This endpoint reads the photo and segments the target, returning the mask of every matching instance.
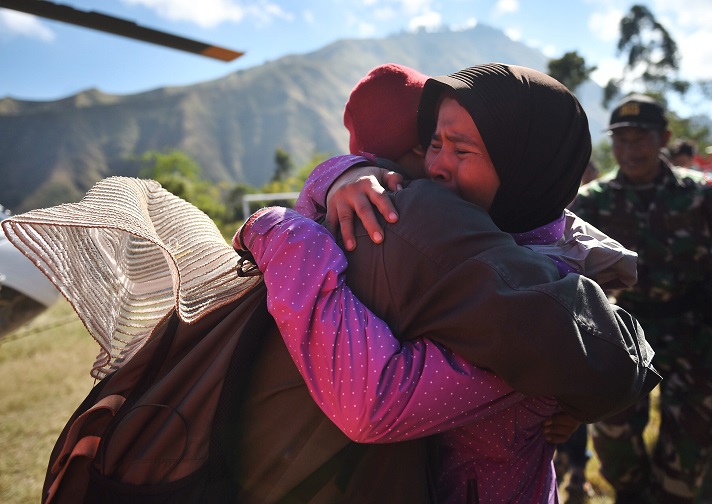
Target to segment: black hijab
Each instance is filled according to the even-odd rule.
[[[442,93],[448,89],[472,117],[480,133],[500,179],[500,185],[489,212],[494,222],[503,230],[511,233],[528,231],[557,219],[576,195],[584,171],[591,155],[591,139],[586,114],[577,99],[565,86],[546,74],[524,67],[493,63],[471,67],[449,75],[430,78],[424,86],[418,113],[418,124],[420,140],[424,147],[428,146],[437,124],[437,114]]]

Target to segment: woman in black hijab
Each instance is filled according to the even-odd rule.
[[[591,153],[591,139],[586,114],[576,98],[567,88],[550,76],[529,68],[494,63],[471,67],[445,76],[429,78],[423,89],[418,114],[418,125],[421,142],[426,149],[436,128],[439,105],[444,93],[451,95],[468,111],[481,135],[500,180],[500,185],[489,211],[493,220],[502,230],[512,233],[525,232],[549,223],[559,218],[568,204],[574,199]]]
[[[576,194],[591,154],[591,140],[586,115],[576,98],[565,86],[547,75],[528,68],[493,63],[468,68],[452,74],[428,79],[422,92],[418,116],[418,126],[421,143],[428,151],[426,158],[430,176],[456,190],[465,198],[486,208],[495,223],[503,230],[512,233],[519,244],[529,244],[540,237],[553,241],[560,236],[564,210]],[[454,454],[446,442],[440,449],[440,497],[447,502],[453,500],[451,493],[462,479],[470,480],[471,476],[456,469],[467,457],[466,453]],[[448,143],[445,139],[451,133],[454,139],[449,160],[434,162]],[[457,108],[461,119],[469,115],[475,127],[466,129],[467,120],[451,123],[453,106]],[[486,187],[492,176],[499,179],[496,189]],[[477,139],[472,144],[464,140],[464,130]],[[478,184],[480,192],[476,194],[471,187]],[[564,264],[558,263],[562,272],[567,272]],[[468,193],[477,197],[467,198]]]

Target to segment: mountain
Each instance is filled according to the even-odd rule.
[[[273,174],[275,148],[282,147],[299,166],[315,153],[336,154],[348,151],[347,132],[342,123],[343,106],[353,85],[374,66],[388,62],[402,63],[432,75],[446,74],[478,63],[499,62],[521,65],[545,71],[548,59],[540,52],[510,39],[498,30],[481,25],[466,31],[403,33],[379,39],[341,40],[310,54],[287,56],[256,67],[231,73],[217,80],[179,87],[168,87],[131,95],[108,95],[94,88],[57,101],[24,101],[8,98],[0,99],[0,203],[16,213],[39,207],[78,200],[96,181],[110,175],[136,176],[139,167],[135,157],[149,150],[180,149],[196,160],[208,179],[262,185]],[[607,118],[600,106],[601,89],[591,82],[581,89],[580,99],[587,110],[595,138]]]

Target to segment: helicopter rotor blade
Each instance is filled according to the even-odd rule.
[[[224,61],[232,61],[245,53],[217,46],[204,43],[149,28],[143,27],[131,21],[93,11],[81,11],[67,5],[59,4],[45,0],[0,0],[0,7],[10,9],[109,33],[180,50]]]

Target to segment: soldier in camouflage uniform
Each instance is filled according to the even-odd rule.
[[[618,170],[582,187],[571,208],[575,213],[639,254],[638,282],[634,287],[614,293],[617,303],[637,317],[656,353],[654,363],[664,378],[660,386],[661,422],[658,439],[650,457],[646,452],[641,434],[648,422],[649,403],[647,398],[625,412],[593,426],[592,433],[595,450],[601,462],[601,473],[616,489],[616,502],[647,502],[662,503],[693,502],[712,452],[712,336],[711,313],[712,243],[712,188],[699,172],[672,166],[658,154],[670,138],[663,106],[645,95],[632,95],[619,104],[612,112],[609,129]]]

